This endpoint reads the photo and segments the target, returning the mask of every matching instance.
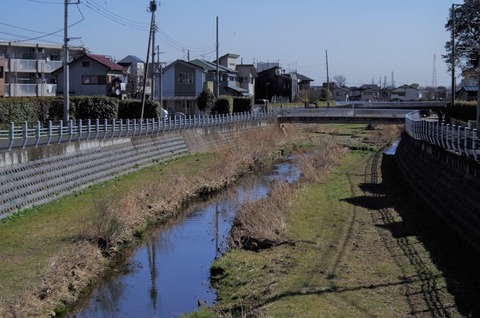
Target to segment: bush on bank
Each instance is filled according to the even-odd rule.
[[[456,101],[454,106],[451,105],[451,103],[448,104],[445,111],[447,113],[445,114],[447,118],[453,118],[462,121],[466,122],[470,120],[475,120],[476,116],[476,102]]]
[[[62,96],[56,97],[12,97],[0,99],[0,123],[18,122],[22,122],[26,121],[30,123],[38,121],[43,122],[54,121],[59,121],[63,119],[64,100]],[[116,119],[137,118],[141,118],[141,101],[132,99],[122,100],[113,97],[99,96],[71,96],[69,114],[73,120],[80,119]],[[160,107],[159,102],[146,100],[144,110],[144,118],[157,118]]]

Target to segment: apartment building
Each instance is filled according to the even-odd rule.
[[[24,43],[10,42],[0,42],[0,97],[27,96],[55,96],[57,87],[55,80],[52,73],[63,65],[64,55],[63,45],[57,44]],[[86,50],[84,47],[69,47],[69,57],[70,61],[79,56],[83,55]]]

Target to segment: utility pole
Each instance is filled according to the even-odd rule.
[[[477,66],[477,70],[476,70],[478,75],[477,82],[477,98],[476,117],[476,127],[477,131],[480,130],[480,36],[478,40],[478,44],[477,61],[478,59]],[[479,27],[480,29],[480,24]]]
[[[64,71],[64,99],[63,122],[66,124],[69,120],[69,64],[68,66],[69,61],[69,57],[68,40],[69,42],[68,33],[68,10],[69,0],[65,0],[64,9],[64,59],[63,63]]]
[[[151,36],[152,42],[152,68],[151,66],[152,71],[151,90],[150,99],[153,100],[154,100],[155,85],[155,38],[156,28],[155,15],[153,15],[152,18],[152,28],[153,28],[151,32],[152,32]]]
[[[327,107],[331,106],[330,105],[329,103],[330,93],[330,87],[329,76],[328,59],[328,52],[329,51],[325,50],[326,56],[326,66],[327,84],[327,98],[326,96],[327,103]]]
[[[155,12],[157,8],[157,3],[153,0],[151,0],[150,3],[149,11],[151,12],[151,20],[149,37],[147,49],[146,66],[145,64],[143,83],[142,105],[141,112],[141,118],[139,119],[143,119],[144,113],[146,93],[146,83],[148,75],[149,57],[150,51],[150,47],[152,40],[152,35],[154,34],[155,30]]]
[[[452,57],[451,62],[451,106],[454,107],[455,105],[456,83],[455,72],[456,46],[455,43],[455,23],[456,25],[455,16],[456,18],[455,9],[456,4],[452,4],[451,11],[451,19],[452,23],[451,34],[451,46],[452,54],[451,52]]]
[[[219,87],[220,83],[219,72],[219,40],[218,32],[219,34],[218,25],[218,15],[216,18],[216,74],[215,91],[216,97],[218,101],[219,95]]]

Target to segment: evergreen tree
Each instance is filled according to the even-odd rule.
[[[209,89],[205,87],[200,94],[197,99],[197,106],[199,110],[207,114],[209,114],[212,108],[214,107],[215,103],[215,97],[213,93]]]
[[[459,66],[464,70],[478,65],[480,40],[480,0],[465,0],[464,4],[459,5],[455,5],[451,8],[448,20],[445,27],[451,34],[453,33],[455,44],[455,64]],[[442,56],[451,70],[452,62],[452,39],[446,42],[445,47],[447,54]]]

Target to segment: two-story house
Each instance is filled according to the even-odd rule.
[[[197,99],[206,84],[206,80],[207,72],[204,68],[192,63],[181,60],[178,60],[164,67],[162,77],[162,95],[163,107],[168,110],[169,113],[177,112],[181,112],[187,115],[191,115],[198,114]]]
[[[456,99],[461,100],[469,101],[473,101],[477,100],[478,94],[478,81],[479,75],[476,67],[473,67],[463,71],[462,74],[463,78],[461,87],[456,93]]]
[[[230,70],[234,70],[237,72],[234,74],[230,74],[227,78],[225,75],[221,84],[226,92],[230,95],[244,97],[253,96],[254,92],[256,77],[258,77],[258,74],[252,64],[238,64],[239,55],[230,53],[229,53],[219,58],[219,64],[224,67]],[[216,61],[213,62],[215,65]]]
[[[128,75],[128,81],[127,94],[134,98],[140,98],[143,91],[143,85],[145,73],[145,62],[141,59],[136,56],[132,55],[128,55],[116,63],[126,68]],[[151,91],[151,84],[149,79],[147,78],[146,86],[146,91]]]
[[[249,92],[237,85],[238,81],[237,80],[238,72],[236,69],[232,69],[218,63],[218,71],[220,80],[218,82],[218,89],[219,95],[243,96],[245,94]],[[216,93],[215,85],[216,81],[217,71],[217,65],[216,61],[212,62],[206,60],[200,59],[196,59],[188,62],[202,68],[206,71],[206,86],[214,93]]]
[[[420,100],[422,96],[418,84],[414,84],[410,85],[405,84],[392,90],[390,98],[394,101],[415,101]]]
[[[56,82],[52,73],[63,65],[65,51],[62,45],[33,43],[22,43],[0,42],[0,59],[5,61],[1,63],[3,67],[3,78],[0,78],[0,96],[55,96],[57,89]],[[77,47],[71,46],[69,49],[69,57],[70,61],[79,56],[84,54],[86,50],[84,47]]]
[[[310,82],[314,80],[307,77],[296,72],[286,72],[279,66],[275,66],[271,68],[264,70],[258,73],[255,90],[255,98],[258,99],[277,100],[275,101],[289,102],[296,101],[298,97],[300,89],[308,89],[310,86]]]
[[[126,97],[127,71],[124,67],[114,62],[110,59],[103,55],[89,54],[85,54],[69,63],[69,94],[74,95],[97,95],[116,96],[123,99]],[[58,94],[63,94],[64,87],[63,82],[64,74],[63,67],[53,72],[57,80],[58,90]]]

